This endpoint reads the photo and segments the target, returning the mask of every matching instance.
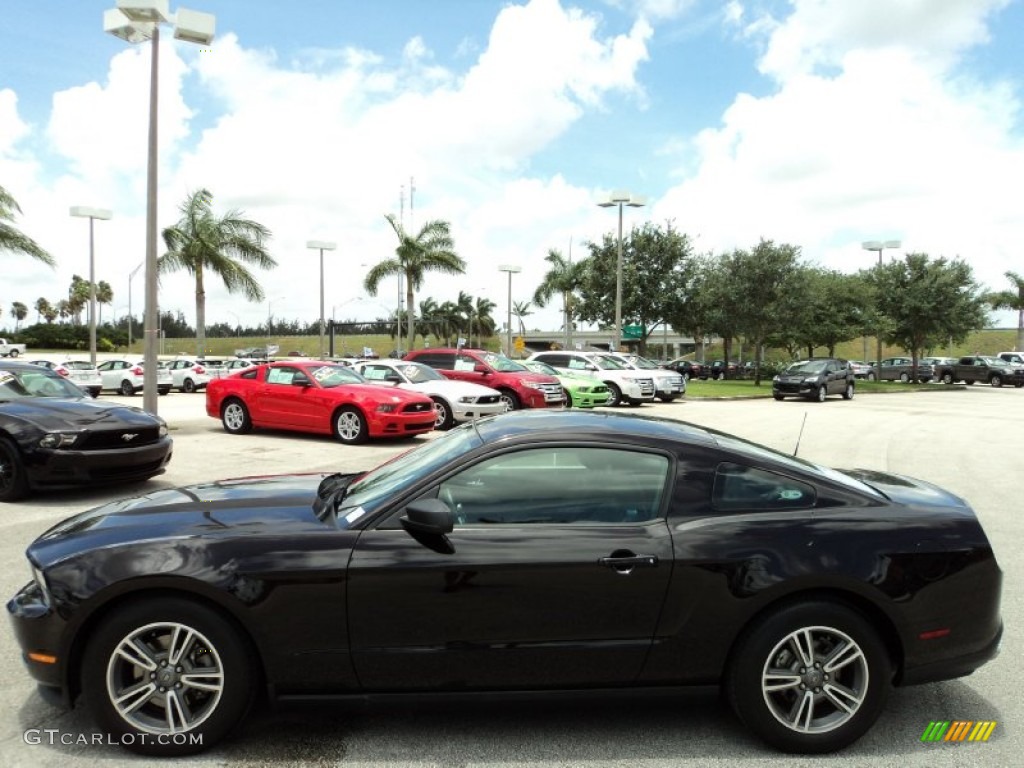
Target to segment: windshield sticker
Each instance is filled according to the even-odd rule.
[[[344,519],[347,523],[351,525],[364,515],[365,515],[365,511],[361,506],[356,508],[345,516]]]
[[[6,371],[0,371],[0,384],[5,383],[14,379],[13,373]]]
[[[797,500],[801,499],[803,495],[801,491],[797,490],[782,490],[780,494],[780,498],[786,500]]]
[[[335,368],[328,366],[324,366],[313,371],[313,378],[319,382],[321,382],[330,377],[335,372]]]

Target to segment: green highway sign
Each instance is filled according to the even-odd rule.
[[[643,337],[643,327],[640,325],[623,325],[621,333],[624,338],[639,339]]]

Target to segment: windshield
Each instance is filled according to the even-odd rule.
[[[483,358],[486,363],[497,371],[502,372],[508,372],[527,371],[528,369],[521,364],[503,356],[492,353],[483,354]]]
[[[445,377],[432,368],[424,364],[420,363],[411,362],[401,364],[394,367],[407,378],[410,383],[420,383],[428,381],[442,380],[446,380]]]
[[[616,370],[629,370],[630,366],[626,363],[610,356],[602,355],[596,355],[591,359],[599,366],[605,369]]]
[[[364,383],[367,381],[352,369],[338,365],[326,365],[310,369],[310,374],[323,388],[330,388],[345,384]]]
[[[338,524],[343,525],[353,523],[365,514],[374,512],[404,489],[440,468],[456,458],[482,445],[481,439],[472,424],[466,424],[429,441],[423,445],[400,455],[363,476],[348,487],[346,494],[338,510]]]
[[[8,400],[35,397],[58,398],[81,398],[85,396],[84,392],[72,383],[48,369],[41,367],[37,370],[27,371],[0,370],[0,400]]]
[[[660,369],[660,366],[646,358],[638,356],[630,359],[636,367],[640,369]]]
[[[785,373],[792,374],[817,374],[825,371],[826,363],[823,361],[802,361],[791,364],[785,371]]]
[[[538,360],[536,361],[526,361],[524,364],[528,369],[534,372],[557,376],[559,375],[555,369],[546,363]]]

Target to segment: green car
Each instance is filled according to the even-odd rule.
[[[521,363],[534,372],[557,376],[562,386],[565,399],[565,407],[589,408],[604,405],[608,402],[610,391],[604,383],[589,376],[560,372],[544,362],[524,360]]]

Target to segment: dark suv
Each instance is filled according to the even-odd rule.
[[[415,361],[434,368],[447,378],[475,383],[498,390],[508,409],[554,407],[563,405],[564,399],[561,383],[553,376],[532,372],[520,363],[490,351],[474,349],[441,348],[412,350],[402,359]]]
[[[823,402],[829,394],[838,394],[848,401],[854,397],[855,377],[848,360],[836,358],[813,358],[793,363],[773,378],[772,389],[775,400],[782,400],[786,397],[802,397]]]

